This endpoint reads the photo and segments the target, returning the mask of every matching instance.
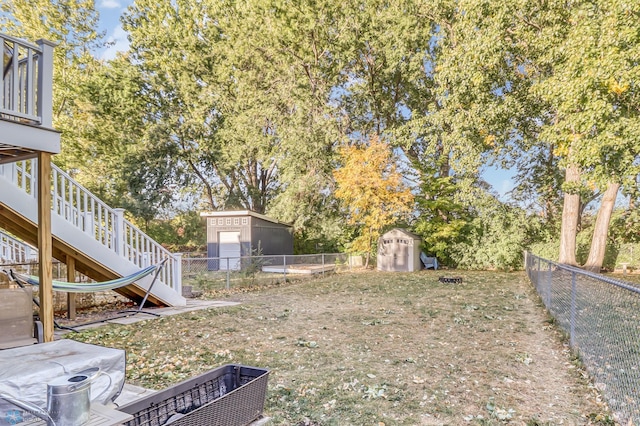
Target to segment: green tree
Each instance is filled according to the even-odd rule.
[[[484,192],[479,191],[476,198],[473,217],[466,225],[466,231],[463,238],[453,243],[451,257],[457,266],[467,269],[475,269],[490,270],[494,269],[505,270],[521,269],[522,265],[522,251],[529,247],[533,239],[538,232],[540,224],[537,217],[527,214],[523,209],[500,202]]]
[[[175,185],[192,188],[196,184],[201,187],[209,202],[214,204],[215,186],[214,179],[218,152],[207,152],[202,149],[215,134],[220,122],[216,107],[215,80],[220,30],[211,20],[209,2],[155,2],[140,0],[131,5],[123,18],[123,28],[130,33],[130,49],[129,60],[137,69],[141,81],[140,94],[145,101],[144,116],[145,125],[140,140],[137,155],[142,172],[136,176],[140,187],[171,189]]]
[[[558,220],[561,216],[563,195],[562,188],[564,177],[559,166],[559,157],[555,155],[553,146],[541,144],[521,153],[521,158],[517,160],[517,172],[514,178],[515,186],[510,195],[518,204],[523,206],[529,211],[537,213],[542,219],[551,235],[559,232]]]
[[[234,34],[223,67],[223,74],[234,80],[233,90],[224,98],[222,110],[227,118],[221,132],[221,142],[245,147],[263,146],[274,168],[274,184],[264,205],[269,214],[294,225],[299,235],[303,233],[309,238],[322,240],[322,235],[335,235],[336,204],[332,200],[332,164],[335,144],[340,138],[331,96],[341,71],[333,50],[340,34],[335,31],[335,21],[342,16],[340,5],[329,2],[305,2],[257,0],[234,10],[227,22],[227,32]],[[234,163],[230,162],[230,169],[235,171]]]
[[[209,208],[245,208],[264,213],[282,192],[298,193],[317,183],[317,176],[327,173],[328,128],[324,114],[331,86],[315,75],[328,56],[323,53],[328,35],[310,24],[317,14],[310,14],[309,7],[285,7],[277,2],[255,1],[240,5],[184,0],[168,4],[141,0],[131,7],[125,19],[125,27],[131,34],[132,59],[142,68],[150,101],[149,149],[166,157],[173,167],[191,175],[190,182],[204,187],[205,200]],[[307,178],[308,183],[300,183],[298,178]],[[298,25],[301,31],[294,31],[293,25]],[[158,35],[157,27],[166,29]]]
[[[424,174],[419,193],[416,197],[418,216],[413,227],[415,232],[422,236],[424,248],[428,254],[436,256],[441,264],[454,266],[456,262],[452,260],[454,244],[463,241],[464,237],[469,231],[469,224],[473,217],[471,209],[457,194],[460,188],[451,176],[442,177],[435,173],[428,179],[423,178],[428,175]]]
[[[81,111],[82,107],[78,102],[79,94],[89,76],[88,70],[98,65],[92,54],[93,50],[103,45],[102,34],[97,32],[98,16],[93,0],[54,0],[47,2],[36,2],[24,0],[7,0],[2,2],[0,18],[0,31],[32,41],[44,38],[57,44],[54,53],[53,88],[53,127],[62,132],[61,140],[62,145],[60,154],[54,157],[54,161],[66,170],[72,170],[73,157],[84,155],[78,149],[76,142],[84,124]]]
[[[346,212],[348,225],[356,227],[357,236],[350,245],[352,252],[364,253],[366,257],[365,267],[369,265],[369,260],[384,229],[407,218],[412,211],[414,198],[410,190],[403,181],[402,175],[397,168],[397,160],[392,154],[391,147],[374,136],[369,141],[366,146],[345,145],[339,149],[343,165],[334,171],[337,187],[335,195],[342,202]]]
[[[638,58],[637,5],[618,1],[532,2],[514,0],[502,2],[456,2],[451,14],[442,21],[442,50],[435,77],[439,84],[442,106],[437,113],[454,125],[451,134],[462,141],[477,139],[478,146],[485,145],[485,149],[477,151],[500,161],[508,161],[522,151],[533,152],[547,146],[560,168],[565,170],[560,261],[575,264],[575,238],[582,209],[582,195],[598,189],[609,195],[603,200],[611,200],[617,185],[629,183],[638,174],[634,162],[638,154],[637,109],[637,90],[631,82],[637,80]],[[592,254],[586,266],[597,270],[601,264],[612,202],[603,202],[602,219],[592,238]]]
[[[84,123],[74,142],[74,146],[82,155],[76,155],[73,160],[67,163],[72,170],[78,170],[74,174],[76,179],[110,205],[123,207],[146,224],[173,201],[170,190],[152,185],[162,180],[147,178],[151,174],[163,173],[167,168],[157,167],[145,157],[147,153],[144,149],[146,99],[143,95],[143,83],[137,68],[131,64],[126,56],[119,56],[114,59],[89,70],[87,80],[79,92],[79,112],[78,119]]]
[[[545,133],[548,139],[558,141],[568,152],[568,164],[579,169],[586,182],[602,190],[604,194],[593,235],[590,253],[585,266],[589,269],[599,271],[604,259],[607,232],[616,196],[621,185],[635,182],[638,171],[635,161],[640,151],[640,116],[638,90],[630,84],[640,76],[640,35],[637,30],[637,16],[640,6],[611,0],[602,2],[586,1],[576,2],[571,9],[570,25],[565,37],[554,49],[555,65],[553,74],[536,89],[552,103],[557,113],[557,120]],[[572,209],[567,212],[575,215]]]
[[[98,17],[93,0],[74,1],[58,0],[46,3],[40,2],[35,8],[33,2],[18,0],[3,3],[2,27],[5,31],[30,39],[47,38],[57,43],[54,60],[54,127],[62,132],[62,152],[53,158],[55,162],[79,182],[112,206],[124,207],[147,224],[172,201],[166,187],[152,186],[161,179],[152,180],[147,177],[166,170],[145,160],[145,153],[141,149],[145,127],[144,114],[149,105],[143,94],[143,83],[137,70],[124,55],[107,62],[96,60],[93,51],[104,45],[101,34],[96,32]]]

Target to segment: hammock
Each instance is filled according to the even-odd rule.
[[[156,316],[160,316],[160,314],[151,312],[144,312],[142,310],[161,271],[168,259],[167,257],[159,263],[145,268],[133,274],[117,279],[101,282],[84,284],[80,283],[65,282],[53,280],[52,283],[53,290],[74,293],[85,293],[112,290],[129,285],[149,275],[155,271],[152,281],[142,300],[137,309],[121,311],[121,313],[133,312],[134,314],[141,313],[145,313]],[[39,286],[39,277],[17,273],[12,270],[7,271],[2,271],[7,274],[9,278],[23,288],[28,284],[34,286]],[[63,328],[76,331],[73,327],[64,327],[59,325],[54,320],[54,325],[59,328]],[[34,297],[33,301],[39,307],[40,305]],[[100,320],[96,322],[102,322],[107,320]],[[83,325],[92,324],[91,322]]]
[[[152,265],[133,274],[120,278],[103,282],[91,283],[79,283],[65,282],[53,280],[52,283],[53,290],[58,291],[74,293],[85,293],[98,292],[112,290],[129,285],[149,275],[156,270],[159,272],[164,263],[164,261],[157,265]],[[39,278],[35,276],[22,274],[10,270],[5,272],[14,281],[35,286],[39,286]],[[154,278],[154,283],[157,276],[157,272]]]

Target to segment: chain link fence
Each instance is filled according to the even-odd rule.
[[[251,256],[231,258],[211,258],[182,255],[182,281],[183,295],[187,297],[197,296],[201,292],[212,292],[220,290],[238,289],[274,285],[279,283],[309,279],[328,274],[341,272],[362,267],[362,257],[341,253],[333,254],[259,256]],[[113,291],[94,293],[77,293],[76,297],[77,307],[87,307],[117,302],[128,302],[126,298]],[[27,262],[23,263],[0,264],[0,270],[12,269],[16,272],[37,275],[39,266],[38,262]],[[67,269],[64,263],[53,261],[53,279],[66,281]],[[54,292],[54,305],[56,310],[64,310],[67,302],[66,293]],[[0,285],[9,280],[2,274]],[[85,276],[77,275],[83,280],[88,280]]]
[[[332,273],[340,272],[362,266],[361,257],[340,253],[336,254],[288,255],[256,256],[203,258],[183,256],[182,263],[183,281],[183,289],[190,287],[197,291],[210,291],[269,285],[294,280],[310,279]]]
[[[38,275],[39,269],[39,264],[37,259],[32,261],[18,262],[4,262],[0,259],[0,270],[8,270],[10,269],[16,272],[31,275]],[[53,279],[59,280],[66,278],[67,270],[65,264],[56,260],[53,260],[52,265],[52,271]]]
[[[621,424],[640,424],[640,332],[640,289],[632,284],[547,260],[525,252],[525,268],[530,279],[535,286],[544,304],[560,328],[567,333],[571,347],[579,357],[592,378],[597,389],[603,394],[617,422]]]

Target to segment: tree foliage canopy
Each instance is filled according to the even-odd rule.
[[[590,0],[533,2],[524,0],[470,0],[328,1],[256,0],[220,2],[215,0],[133,1],[121,20],[130,40],[130,51],[109,62],[97,61],[88,53],[101,42],[94,2],[59,0],[36,6],[24,0],[7,0],[0,18],[3,30],[31,39],[46,37],[58,42],[55,87],[56,126],[63,131],[64,150],[57,160],[87,186],[147,222],[168,210],[240,208],[254,210],[294,224],[298,236],[314,241],[338,241],[354,232],[358,249],[369,250],[374,233],[402,217],[388,212],[412,212],[407,224],[424,237],[426,251],[454,264],[483,264],[465,248],[488,244],[500,235],[511,242],[499,263],[511,267],[531,238],[553,238],[566,220],[578,232],[584,204],[605,192],[609,201],[619,187],[636,198],[640,143],[640,100],[637,82],[640,76],[640,4],[615,0]],[[482,180],[482,169],[495,165],[518,169],[512,205],[503,206]],[[602,241],[611,214],[604,210],[592,241]],[[527,238],[508,239],[504,233],[530,222]],[[346,214],[350,227],[340,230],[340,220]],[[540,229],[531,215],[541,216],[545,231]],[[396,200],[384,208],[382,200]]]

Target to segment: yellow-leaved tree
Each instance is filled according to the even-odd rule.
[[[369,263],[370,257],[376,242],[385,228],[409,216],[414,208],[414,198],[397,167],[397,160],[388,144],[375,136],[370,138],[367,145],[344,145],[338,151],[341,161],[341,166],[333,172],[337,187],[335,195],[342,203],[346,211],[347,223],[356,228],[357,236],[352,242],[350,248],[353,252],[366,254],[365,268]]]

